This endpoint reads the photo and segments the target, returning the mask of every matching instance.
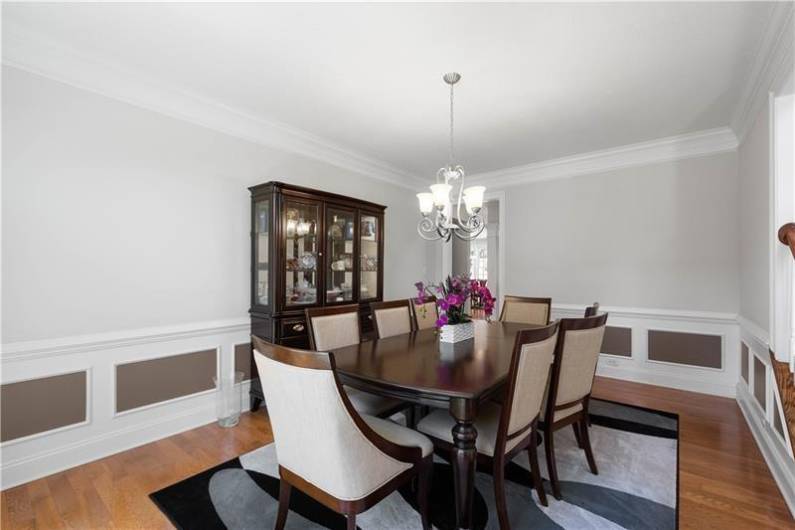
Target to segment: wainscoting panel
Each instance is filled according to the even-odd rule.
[[[649,360],[660,362],[672,363],[705,368],[722,369],[722,359],[723,348],[721,336],[672,331],[666,331],[654,329],[650,329],[648,333],[648,342]]]
[[[787,434],[781,423],[782,412],[769,354],[769,338],[767,333],[752,322],[739,315],[738,320],[743,349],[742,370],[744,375],[737,380],[737,400],[755,439],[790,510],[795,517],[795,462]]]
[[[5,437],[0,447],[2,452],[1,485],[4,489],[215,421],[215,410],[212,377],[216,372],[230,373],[235,365],[235,346],[249,341],[249,318],[210,322],[20,343],[4,344],[1,357],[3,394],[2,409]],[[19,418],[38,410],[41,402],[55,410],[68,405],[69,409],[61,414],[70,421],[82,421],[24,437],[16,437],[23,433],[52,427],[56,424],[40,424],[24,429],[14,420],[14,429],[8,432],[5,418]],[[77,386],[70,378],[65,390],[46,379],[79,372],[85,383],[82,401],[74,397]],[[25,399],[14,383],[44,379],[43,400],[33,401],[31,387],[25,382]],[[247,407],[249,382],[243,384],[243,408]],[[9,390],[20,393],[18,398],[6,399]],[[76,412],[82,402],[82,412]]]
[[[244,373],[243,380],[250,380],[252,375],[252,346],[249,342],[241,344],[236,344],[234,348],[234,367],[235,371],[240,371]]]
[[[745,342],[741,342],[741,367],[740,365],[741,376],[747,385],[749,381],[749,350],[748,346]]]
[[[116,412],[122,412],[203,392],[214,388],[213,379],[218,374],[218,349],[211,349],[202,351],[127,363],[117,364],[115,368]]]
[[[601,351],[606,354],[628,357],[632,357],[632,329],[624,327],[608,326],[607,325],[604,336]]]
[[[88,371],[81,371],[3,384],[0,388],[0,442],[6,442],[88,422]]]
[[[614,307],[603,305],[601,310],[609,313],[606,335],[596,373],[601,376],[735,398],[740,363],[739,332],[736,314],[640,308]],[[553,304],[553,318],[580,317],[588,303],[578,304]],[[687,349],[686,354],[682,357],[673,346],[678,344]]]
[[[764,412],[766,409],[767,381],[767,372],[766,365],[759,357],[755,355],[753,365],[754,366],[753,373],[753,394],[757,402]]]

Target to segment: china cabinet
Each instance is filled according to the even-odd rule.
[[[309,348],[309,343],[304,311],[308,307],[359,303],[362,334],[370,332],[374,328],[369,312],[369,302],[382,300],[383,282],[384,214],[385,206],[340,195],[276,182],[269,182],[249,188],[251,195],[251,332],[269,341],[290,347]],[[259,378],[253,378],[251,386],[251,409],[256,409],[263,399]],[[252,358],[252,374],[256,373]]]

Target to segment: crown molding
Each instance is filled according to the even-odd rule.
[[[503,187],[604,172],[618,169],[696,157],[736,150],[739,142],[733,131],[727,127],[712,129],[663,138],[606,149],[499,170],[471,175],[467,177],[469,182],[494,187]]]
[[[412,190],[424,184],[423,180],[407,172],[300,129],[285,124],[263,119],[202,96],[162,82],[144,74],[86,54],[15,24],[5,18],[3,30],[2,60],[3,64],[89,91],[255,143],[307,157],[372,178]]]
[[[793,54],[793,13],[795,9],[792,2],[777,2],[772,9],[770,17],[758,48],[754,63],[731,121],[731,126],[738,138],[739,142],[743,142],[756,117],[767,101],[769,91],[783,82],[786,75],[792,71],[794,59]]]

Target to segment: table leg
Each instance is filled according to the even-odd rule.
[[[468,529],[472,528],[472,512],[477,453],[475,447],[477,431],[473,424],[475,417],[474,405],[470,400],[456,399],[451,402],[451,413],[457,422],[452,431],[454,445],[453,452],[453,466],[457,524],[457,528]]]

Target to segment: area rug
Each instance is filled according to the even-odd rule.
[[[589,473],[584,453],[577,446],[571,428],[565,428],[554,434],[563,501],[556,501],[548,492],[549,507],[541,507],[534,492],[526,453],[520,454],[506,469],[506,495],[511,526],[516,529],[677,529],[678,483],[678,419],[676,415],[599,400],[591,400],[591,441],[600,475]],[[269,444],[154,493],[150,497],[178,529],[272,529],[277,514],[279,483],[274,444]],[[391,495],[357,518],[358,527],[364,530],[405,530],[421,528],[413,494],[408,487]],[[344,529],[346,520],[293,488],[287,528],[297,530]],[[431,496],[431,522],[439,530],[454,528],[454,507],[452,469],[448,463],[436,457]],[[499,529],[490,474],[477,472],[473,518],[475,529]],[[542,477],[548,477],[542,451],[540,455]]]

